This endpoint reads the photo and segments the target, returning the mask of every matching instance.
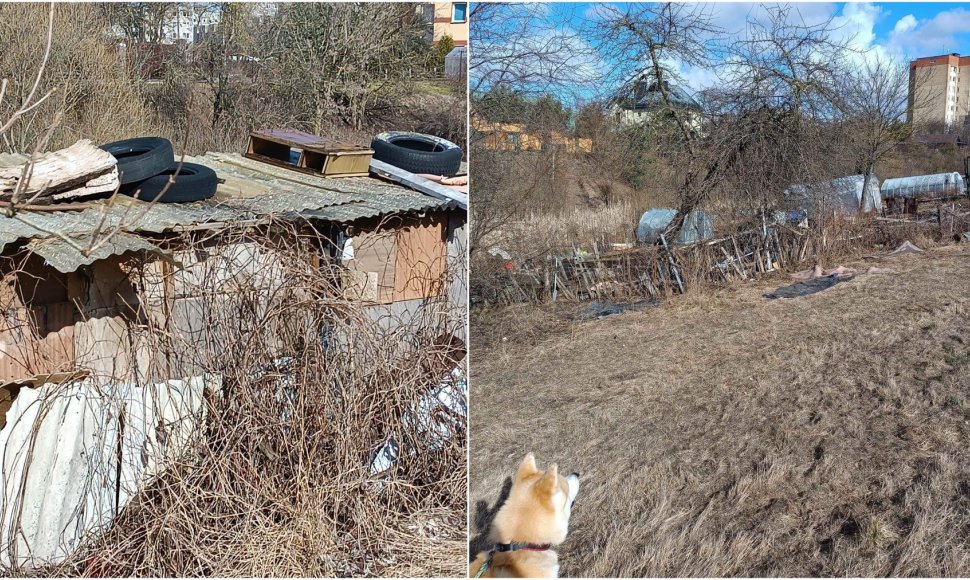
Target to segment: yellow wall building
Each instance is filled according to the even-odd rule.
[[[469,4],[465,2],[443,2],[434,4],[433,31],[433,41],[436,43],[444,37],[449,35],[453,40],[455,46],[467,46],[469,34],[468,21]]]
[[[557,146],[570,153],[591,153],[593,148],[592,139],[572,137],[555,132],[544,135],[528,132],[523,124],[513,123],[491,123],[476,119],[473,125],[475,130],[484,136],[484,147],[489,150],[510,151],[541,151],[546,146]]]

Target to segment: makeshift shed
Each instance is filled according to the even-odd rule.
[[[661,236],[677,214],[677,210],[671,209],[650,209],[642,215],[638,224],[636,234],[638,243],[651,244],[659,242]],[[696,243],[713,238],[712,220],[704,210],[695,209],[686,216],[682,227],[674,243],[683,245]]]
[[[864,175],[852,175],[810,185],[791,185],[784,193],[798,209],[802,209],[812,214],[823,212],[833,212],[844,215],[856,215],[862,203],[864,213],[882,210],[882,202],[878,178],[873,174],[866,186]]]
[[[881,191],[883,199],[898,198],[914,198],[918,199],[959,196],[967,194],[967,188],[963,176],[957,172],[904,177],[888,179],[882,184]]]
[[[333,178],[296,172],[227,153],[209,153],[185,159],[214,169],[221,181],[214,198],[185,204],[152,204],[126,197],[91,202],[89,207],[74,211],[20,211],[15,219],[0,216],[0,300],[6,316],[0,325],[0,465],[4,487],[0,502],[0,566],[53,563],[79,546],[82,537],[107,523],[166,460],[179,452],[179,432],[191,431],[202,413],[202,390],[221,381],[193,364],[195,350],[220,351],[220,340],[202,333],[206,316],[241,288],[273,288],[286,274],[279,253],[244,236],[255,227],[270,236],[278,225],[319,242],[300,267],[338,266],[343,297],[359,302],[390,334],[408,326],[408,317],[426,315],[443,318],[461,339],[466,333],[464,309],[466,213],[462,202],[429,193],[411,174],[396,181],[377,176]],[[159,352],[144,334],[145,316],[178,340],[184,352]],[[95,233],[118,231],[90,253],[78,251]],[[0,154],[0,166],[23,164],[25,156]]]
[[[133,305],[131,258],[139,258],[138,275],[173,272],[174,286],[158,290],[172,303],[169,315],[188,314],[192,297],[180,294],[179,281],[203,271],[228,283],[240,272],[239,264],[274,263],[272,255],[260,255],[251,245],[215,246],[202,258],[173,245],[172,234],[179,232],[215,233],[284,219],[319,235],[327,243],[342,246],[307,258],[309,262],[337,258],[347,271],[343,283],[347,296],[366,302],[375,318],[388,318],[424,307],[429,298],[451,296],[455,306],[460,300],[444,286],[449,256],[459,260],[464,243],[465,211],[450,201],[438,199],[398,184],[372,177],[327,178],[288,171],[234,154],[211,153],[186,160],[213,168],[222,180],[214,199],[187,204],[149,204],[125,197],[107,208],[101,201],[82,211],[20,212],[21,219],[4,219],[0,224],[0,263],[8,281],[0,291],[8,315],[6,325],[0,324],[0,380],[15,380],[40,374],[90,368],[93,362],[76,360],[77,345],[90,329],[96,336],[92,338],[117,372],[116,349],[101,336],[108,326],[120,330]],[[103,231],[119,226],[123,230],[89,256],[82,256],[75,247],[50,231],[83,241],[94,232],[104,216]]]

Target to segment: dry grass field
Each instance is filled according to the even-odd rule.
[[[562,310],[511,312],[495,320],[491,338],[472,344],[471,508],[473,552],[486,546],[483,533],[504,487],[524,452],[535,451],[541,466],[553,461],[583,477],[568,540],[559,549],[563,576],[790,576],[970,575],[970,248],[965,243],[912,254],[859,261],[846,266],[892,268],[894,274],[866,274],[809,297],[767,301],[762,294],[791,282],[783,275],[706,294],[684,296],[655,308],[584,322],[566,320]]]

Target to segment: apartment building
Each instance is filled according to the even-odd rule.
[[[181,41],[190,44],[200,41],[215,28],[219,21],[220,14],[218,5],[206,5],[191,3],[183,3],[173,6],[172,12],[167,13],[162,25],[160,41],[164,44],[170,44]]]
[[[960,56],[957,52],[945,55],[919,58],[910,63],[910,75],[908,120],[918,125],[934,125],[949,129],[960,128],[970,122],[970,56]]]
[[[445,36],[451,37],[456,47],[466,46],[468,42],[468,16],[469,6],[467,2],[445,2],[443,3],[434,3],[433,22],[433,41],[436,42]]]

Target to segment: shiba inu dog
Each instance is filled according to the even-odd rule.
[[[508,498],[496,515],[491,526],[491,538],[496,543],[492,550],[480,553],[470,567],[470,577],[519,577],[523,578],[558,577],[558,556],[552,547],[562,543],[567,535],[571,508],[579,492],[579,473],[560,475],[556,463],[543,472],[537,468],[534,455],[529,452],[517,469]]]

